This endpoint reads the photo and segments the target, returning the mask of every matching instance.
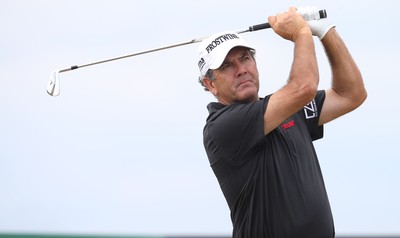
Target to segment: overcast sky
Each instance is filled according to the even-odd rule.
[[[357,110],[325,126],[325,137],[315,143],[334,215],[337,235],[370,234],[400,234],[400,177],[399,126],[396,122],[400,116],[398,102],[400,66],[398,57],[400,40],[398,12],[400,2],[395,0],[279,1],[248,1],[216,0],[196,1],[179,0],[157,1],[152,0],[132,1],[40,1],[0,0],[0,232],[136,234],[168,235],[175,234],[229,235],[232,229],[228,207],[206,157],[202,142],[202,131],[207,115],[206,105],[215,99],[197,83],[198,71],[195,44],[81,69],[60,74],[61,94],[57,97],[50,97],[46,92],[48,77],[53,70],[83,64],[189,40],[225,30],[239,30],[255,24],[266,22],[268,16],[286,10],[290,5],[324,7],[362,71],[369,96],[366,102]],[[293,50],[291,42],[285,41],[269,30],[244,34],[247,41],[256,48],[261,81],[260,95],[264,96],[283,86],[289,73]],[[330,69],[320,44],[315,38],[321,78],[320,89],[329,87]]]

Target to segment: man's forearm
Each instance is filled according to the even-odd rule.
[[[319,81],[319,74],[316,56],[314,42],[312,36],[307,34],[304,34],[295,41],[294,52],[294,57],[289,78],[289,82],[292,81],[297,81],[297,85],[310,84],[317,89]]]

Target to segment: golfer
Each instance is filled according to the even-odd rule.
[[[208,104],[209,115],[204,128],[204,145],[211,166],[216,176],[231,212],[234,238],[330,238],[335,236],[334,224],[327,194],[316,153],[312,142],[323,137],[323,125],[355,109],[363,103],[367,96],[361,73],[335,28],[327,19],[305,21],[303,16],[313,14],[317,9],[313,7],[299,8],[291,7],[285,12],[267,18],[276,35],[293,42],[294,49],[292,65],[288,77],[281,89],[270,95],[259,97],[259,75],[255,58],[255,49],[249,45],[236,33],[224,32],[212,36],[200,43],[198,65],[201,73],[200,82],[219,101]],[[331,87],[325,90],[318,90],[319,74],[313,36],[321,41],[331,66]]]

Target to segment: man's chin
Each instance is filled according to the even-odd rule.
[[[258,101],[259,99],[258,91],[257,88],[247,88],[241,92],[240,95],[240,101],[247,102],[251,102]]]

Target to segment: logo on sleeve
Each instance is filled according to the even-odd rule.
[[[318,111],[317,106],[315,100],[315,99],[310,102],[310,103],[305,106],[304,107],[304,111],[306,119],[310,119],[318,117]]]
[[[290,128],[295,126],[296,125],[294,120],[290,120],[282,124],[281,125],[280,127],[284,130],[286,130]]]

